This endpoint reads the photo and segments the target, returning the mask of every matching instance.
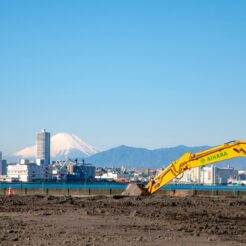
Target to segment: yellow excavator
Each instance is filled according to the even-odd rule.
[[[212,164],[218,162],[240,157],[246,157],[246,142],[240,141],[231,141],[220,146],[212,148],[211,149],[194,154],[190,153],[186,153],[179,159],[173,162],[168,166],[159,174],[148,182],[148,183],[144,188],[138,185],[133,183],[129,184],[125,190],[122,194],[128,196],[145,195],[149,195],[154,193],[162,187],[187,170],[193,168]]]

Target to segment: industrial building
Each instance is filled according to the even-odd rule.
[[[41,163],[45,165],[50,165],[50,134],[48,131],[47,133],[45,129],[38,133],[37,134],[37,163],[39,164]]]
[[[83,162],[84,163],[68,164],[67,167],[67,181],[76,181],[87,182],[94,181],[96,172],[96,168],[95,166],[91,164],[87,164]]]
[[[56,179],[57,181],[70,182],[90,182],[95,180],[96,168],[95,166],[89,163],[81,162],[71,160],[67,160],[65,161],[59,161],[53,164],[53,168],[52,172],[53,176],[53,179]]]

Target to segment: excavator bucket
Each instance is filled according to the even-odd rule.
[[[141,189],[141,186],[135,183],[129,183],[128,185],[122,193],[121,195],[124,196],[139,196],[144,194],[144,191],[142,187]]]

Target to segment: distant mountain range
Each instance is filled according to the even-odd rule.
[[[52,160],[64,160],[70,158],[84,158],[88,162],[95,164],[96,166],[119,167],[123,166],[127,167],[142,168],[161,168],[165,167],[182,156],[186,152],[196,153],[211,148],[210,146],[189,147],[182,145],[176,147],[151,150],[143,148],[138,148],[125,146],[121,146],[101,152],[96,148],[86,143],[74,134],[62,133],[58,133],[51,138],[51,154]],[[17,160],[23,158],[31,159],[36,159],[36,145],[26,148],[6,157],[8,160]],[[246,169],[246,158],[240,158],[230,160],[217,164],[219,166],[231,166],[240,169]]]
[[[195,153],[206,150],[212,147],[209,146],[189,147],[181,145],[176,147],[168,148],[163,148],[154,150],[150,150],[142,148],[137,148],[125,146],[121,146],[102,152],[96,154],[86,159],[87,162],[90,162],[98,166],[119,167],[123,166],[139,168],[162,168],[168,166],[172,162],[176,160],[181,157],[184,153],[188,152]],[[222,167],[230,165],[235,168],[242,169],[246,169],[246,158],[236,158],[238,159],[233,159],[219,163],[216,165]]]

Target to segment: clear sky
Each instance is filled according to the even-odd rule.
[[[140,0],[71,1],[67,0],[12,1],[2,0],[0,6],[0,149],[7,153],[32,145],[35,141],[37,131],[45,128],[53,134],[60,132],[74,133],[96,147],[104,149],[123,144],[133,146],[156,148],[183,144],[191,146],[198,145],[216,145],[234,139],[246,139],[246,12],[246,1],[224,0],[183,1],[171,0],[148,1]]]

